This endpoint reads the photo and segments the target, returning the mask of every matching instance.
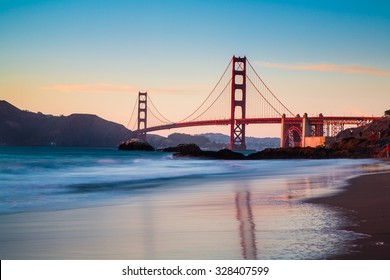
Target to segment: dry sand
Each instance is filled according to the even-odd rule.
[[[390,260],[390,172],[382,173],[365,175],[351,179],[345,191],[339,193],[334,196],[313,199],[308,202],[325,204],[344,209],[346,214],[353,221],[354,225],[345,229],[364,234],[368,236],[354,242],[354,251],[349,254],[336,257],[336,259],[352,259],[375,260],[383,259]]]

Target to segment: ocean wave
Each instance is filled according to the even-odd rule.
[[[49,211],[55,209],[69,208],[102,203],[116,197],[132,196],[140,192],[149,192],[160,188],[177,187],[179,192],[188,184],[206,184],[217,181],[222,182],[248,182],[252,180],[269,179],[283,179],[290,180],[296,177],[338,173],[351,175],[358,174],[363,169],[372,169],[373,160],[278,160],[256,161],[225,161],[190,159],[173,159],[171,154],[138,152],[123,153],[116,150],[104,149],[84,149],[46,148],[22,149],[11,148],[1,150],[0,165],[0,213],[6,213],[41,210]]]

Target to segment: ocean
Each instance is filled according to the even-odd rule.
[[[17,147],[0,147],[0,259],[327,259],[354,249],[350,241],[363,237],[356,233],[343,230],[348,221],[340,210],[305,202],[309,198],[330,194],[341,190],[349,177],[389,169],[382,162],[370,159],[362,160],[335,159],[329,160],[274,160],[240,161],[192,159],[174,159],[171,153],[127,151],[105,148]]]

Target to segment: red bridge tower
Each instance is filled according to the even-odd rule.
[[[138,100],[138,119],[137,138],[147,141],[146,136],[146,132],[140,132],[141,129],[146,129],[147,127],[147,92],[144,93],[140,92],[139,91]]]
[[[246,150],[245,135],[245,124],[240,124],[236,122],[236,119],[245,119],[246,115],[246,59],[245,55],[243,58],[233,56],[232,67],[231,97],[231,122],[230,143],[229,148],[232,150]]]

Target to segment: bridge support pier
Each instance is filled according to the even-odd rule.
[[[305,144],[306,137],[311,136],[311,126],[310,126],[307,113],[304,113],[302,119],[302,132],[301,143],[301,147],[306,147],[306,142]]]
[[[295,118],[288,118],[287,120],[285,114],[282,115],[281,120],[281,139],[280,146],[281,148],[290,147],[294,147],[301,146],[299,147],[316,146],[321,145],[325,143],[326,139],[324,136],[324,118],[322,114],[317,117],[309,118],[306,112],[301,118],[298,114]]]
[[[281,148],[285,148],[286,138],[285,140],[286,129],[285,124],[286,114],[283,114],[281,120],[281,129],[280,146]]]
[[[139,92],[138,97],[138,121],[137,132],[138,130],[136,137],[145,141],[147,141],[146,136],[146,132],[138,132],[142,129],[146,129],[147,127],[147,92],[141,93],[143,92]]]
[[[241,123],[237,123],[236,119],[245,119],[246,115],[246,57],[237,57],[233,56],[232,67],[231,97],[231,124],[230,141],[229,148],[232,150],[246,150],[245,135],[245,124]]]

